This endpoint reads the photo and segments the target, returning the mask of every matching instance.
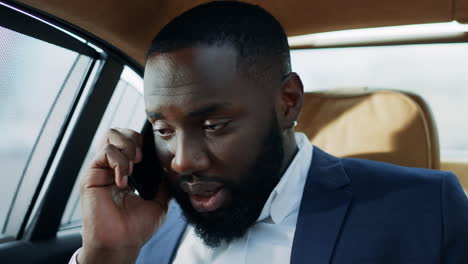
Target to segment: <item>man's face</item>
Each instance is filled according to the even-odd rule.
[[[238,69],[236,51],[229,46],[200,46],[152,56],[148,61],[145,72],[145,104],[149,120],[153,125],[157,153],[169,178],[169,187],[172,194],[181,206],[187,219],[193,224],[198,235],[210,246],[216,246],[222,241],[228,242],[243,235],[246,231],[257,219],[270,193],[279,180],[283,156],[282,134],[276,116],[274,89],[266,89]]]

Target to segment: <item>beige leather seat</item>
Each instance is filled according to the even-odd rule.
[[[388,90],[347,89],[321,92],[305,93],[304,104],[296,130],[305,132],[313,144],[326,151],[336,156],[361,158],[386,162],[406,166],[436,169],[440,169],[440,158],[438,136],[432,116],[427,105],[419,96],[405,92]]]
[[[456,174],[460,182],[464,188],[468,196],[468,161],[465,159],[462,160],[450,160],[446,161],[442,160],[441,163],[441,170],[448,171],[450,171]]]

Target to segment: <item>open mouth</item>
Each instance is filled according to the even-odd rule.
[[[227,198],[227,192],[225,188],[223,188],[223,184],[216,182],[182,182],[180,185],[183,191],[184,191],[188,194],[190,202],[195,210],[201,213],[214,211],[218,209],[223,205]]]
[[[224,203],[227,197],[226,192],[224,188],[220,188],[222,189],[219,189],[215,192],[209,195],[195,195],[189,194],[189,198],[192,205],[195,210],[201,213],[206,212],[211,212],[216,210],[220,208]]]

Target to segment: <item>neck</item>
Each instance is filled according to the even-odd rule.
[[[294,158],[298,151],[298,148],[293,129],[289,129],[283,133],[283,142],[284,154],[283,163],[281,169],[281,173],[280,175],[284,174],[284,173]]]

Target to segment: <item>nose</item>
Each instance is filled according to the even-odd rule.
[[[203,171],[208,169],[210,165],[210,162],[207,150],[202,141],[190,136],[179,133],[176,137],[172,160],[171,163],[171,167],[173,171],[180,175],[188,175],[193,174],[197,172]]]

